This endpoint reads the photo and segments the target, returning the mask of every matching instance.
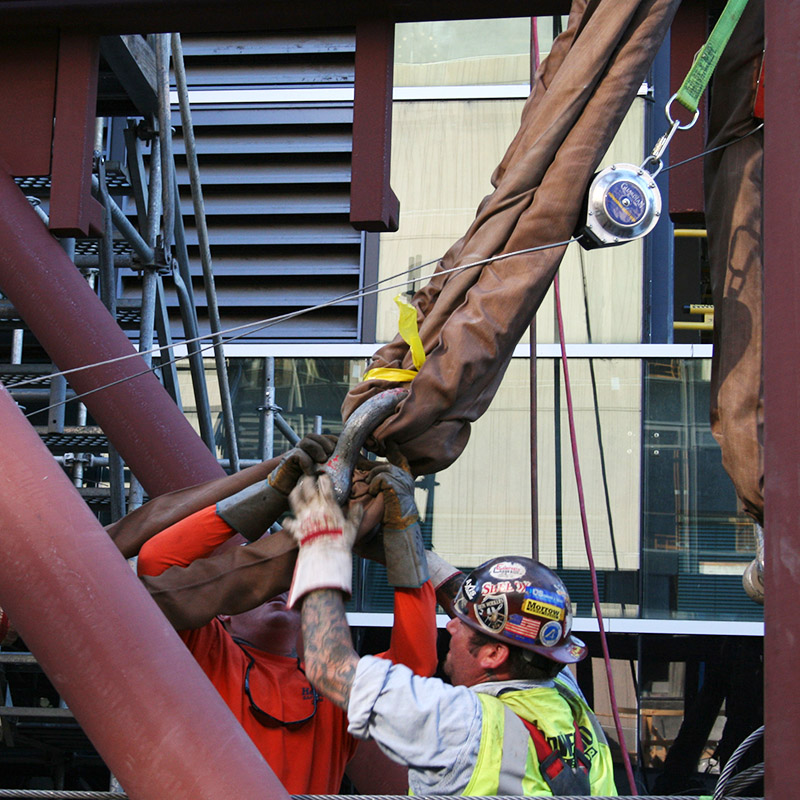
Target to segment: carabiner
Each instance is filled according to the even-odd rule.
[[[372,397],[356,409],[346,422],[333,453],[325,465],[325,469],[332,481],[335,496],[339,503],[343,505],[349,496],[354,469],[362,447],[373,430],[393,412],[400,401],[409,395],[408,387],[396,387],[384,391]]]

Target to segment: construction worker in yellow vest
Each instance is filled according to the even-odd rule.
[[[447,625],[451,638],[444,669],[451,682],[416,676],[406,667],[354,652],[342,598],[351,591],[351,546],[357,527],[357,511],[346,518],[334,499],[328,476],[305,477],[289,498],[296,518],[287,524],[300,546],[289,603],[301,603],[307,677],[321,693],[348,712],[349,732],[358,738],[372,738],[390,758],[409,767],[409,789],[414,795],[587,795],[603,796],[616,795],[610,751],[604,733],[567,667],[587,656],[586,645],[571,634],[572,616],[569,595],[557,575],[534,559],[513,556],[491,559],[465,577],[451,606],[454,617]],[[451,582],[455,570],[435,555],[427,558],[434,586]],[[410,505],[395,515],[412,526],[418,517]]]

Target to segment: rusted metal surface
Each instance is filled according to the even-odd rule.
[[[796,722],[800,713],[800,697],[797,691],[797,656],[800,634],[800,533],[798,509],[800,494],[800,427],[797,422],[800,391],[800,249],[795,224],[800,217],[800,203],[794,166],[800,158],[800,142],[796,133],[796,121],[800,116],[800,94],[792,89],[800,83],[800,63],[797,58],[797,38],[800,27],[800,0],[765,0],[766,77],[765,105],[764,216],[764,439],[765,468],[764,489],[766,567],[765,571],[765,706],[766,798],[778,800],[796,795],[797,789],[796,755],[800,747],[800,730]]]
[[[356,30],[355,73],[350,211],[350,222],[356,229],[377,232],[395,232],[398,228],[399,202],[390,185],[392,109],[394,50],[394,22],[388,19],[378,20],[370,19],[357,23]]]
[[[4,533],[0,550],[0,603],[104,760],[132,798],[279,798],[288,796],[245,733],[66,476],[38,438],[4,387],[0,387],[0,420],[4,445],[0,454],[0,514]]]
[[[2,290],[61,371],[124,356],[131,358],[69,375],[69,383],[77,393],[92,392],[83,399],[95,421],[103,429],[144,486],[150,497],[224,475],[213,454],[205,447],[185,417],[134,350],[127,338],[59,245],[48,232],[10,176],[0,173],[0,284]]]

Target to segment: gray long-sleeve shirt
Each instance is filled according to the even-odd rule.
[[[453,686],[435,678],[421,678],[404,666],[366,655],[359,660],[348,706],[349,732],[357,738],[373,738],[389,757],[412,768],[409,773],[410,789],[417,795],[433,794],[450,795],[460,794],[466,789],[474,769],[480,745],[482,722],[482,708],[477,692],[483,692],[495,695],[505,688],[523,689],[553,686],[553,681],[511,681],[482,683],[473,687]],[[582,696],[570,671],[565,668],[559,677],[575,694]]]

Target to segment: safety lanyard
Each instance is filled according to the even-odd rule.
[[[728,0],[706,43],[700,50],[675,97],[687,110],[694,114],[698,108],[701,97],[728,41],[746,6],[748,0]]]
[[[697,55],[679,90],[668,101],[665,108],[665,114],[670,127],[659,139],[650,155],[646,158],[641,167],[655,177],[662,169],[661,157],[676,131],[690,129],[698,119],[700,99],[728,41],[746,6],[748,0],[728,0],[707,41]],[[693,114],[692,120],[684,125],[672,117],[670,109],[673,101],[677,101]]]

